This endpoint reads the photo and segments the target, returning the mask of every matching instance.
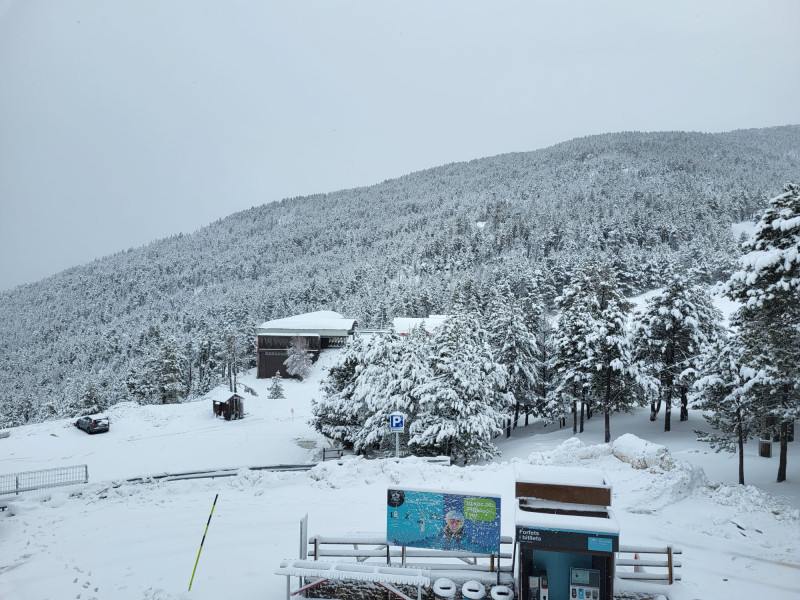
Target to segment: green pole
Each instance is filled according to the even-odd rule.
[[[199,560],[203,545],[213,513],[217,500],[219,494],[216,494],[208,520],[198,553],[197,557],[189,584],[188,591],[191,591],[192,584],[193,580]]]

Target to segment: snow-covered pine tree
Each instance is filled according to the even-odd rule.
[[[531,281],[529,288],[523,300],[523,312],[526,325],[536,339],[536,350],[534,354],[537,380],[530,403],[526,406],[525,425],[528,424],[529,415],[540,417],[545,416],[546,398],[553,388],[555,362],[554,329],[546,293],[552,293],[553,299],[555,295],[553,291],[542,293],[542,285],[549,291],[552,287],[541,283],[545,279],[537,269]]]
[[[288,358],[283,362],[289,375],[299,377],[301,380],[309,374],[312,366],[312,357],[311,353],[308,349],[308,343],[306,339],[298,336],[292,338],[290,346],[287,351]]]
[[[738,472],[739,484],[744,485],[744,443],[757,432],[760,413],[756,398],[744,375],[747,371],[742,364],[742,350],[735,336],[727,337],[721,336],[703,348],[698,366],[700,378],[693,384],[698,393],[698,399],[694,408],[710,413],[702,415],[712,428],[711,432],[695,429],[699,440],[707,442],[717,452],[724,451],[738,454]]]
[[[420,408],[417,418],[410,429],[409,446],[419,455],[448,455],[455,461],[468,461],[491,458],[498,453],[491,439],[500,433],[503,420],[511,403],[510,395],[504,392],[507,381],[505,369],[494,361],[485,331],[475,313],[457,309],[455,314],[439,326],[433,339],[429,363],[431,375],[413,392],[419,396]]]
[[[184,358],[180,353],[177,341],[173,337],[169,337],[162,345],[159,363],[161,368],[159,373],[158,386],[161,404],[179,403],[182,400],[185,389],[185,385],[183,372]]]
[[[553,420],[565,418],[567,413],[571,411],[573,415],[573,433],[578,433],[578,402],[585,402],[588,383],[591,375],[591,366],[587,361],[586,339],[594,329],[594,316],[592,310],[595,284],[588,270],[582,270],[575,280],[564,288],[561,296],[556,298],[556,307],[559,312],[558,323],[553,340],[555,352],[553,359],[553,368],[554,386],[548,395],[545,410],[547,417]],[[583,431],[582,420],[579,431]]]
[[[664,399],[665,405],[664,431],[671,431],[671,412],[673,398],[677,395],[681,402],[680,421],[688,420],[688,396],[695,379],[702,346],[712,343],[721,333],[721,314],[703,288],[692,283],[686,273],[674,267],[667,276],[666,286],[660,294],[648,300],[645,311],[639,316],[634,327],[637,350],[659,382],[659,397]],[[651,412],[652,421],[659,408],[656,404]]]
[[[505,367],[508,374],[507,391],[514,396],[513,419],[513,427],[517,427],[521,409],[527,414],[534,403],[534,395],[538,380],[536,353],[538,349],[536,336],[527,328],[522,305],[512,294],[505,281],[501,281],[492,289],[487,319],[487,330],[495,362]]]
[[[636,366],[633,360],[627,322],[632,306],[623,296],[617,284],[616,277],[610,266],[605,266],[600,273],[591,303],[591,309],[595,316],[591,323],[591,329],[586,337],[585,358],[588,391],[593,399],[593,404],[604,412],[605,443],[610,442],[610,415],[615,412],[624,411],[631,411],[641,397],[641,393],[636,380]]]
[[[268,399],[284,399],[285,397],[283,388],[282,383],[282,378],[279,371],[276,371],[275,375],[272,378],[270,387],[268,391]]]
[[[353,396],[358,376],[363,367],[364,355],[367,344],[359,334],[355,333],[348,344],[342,351],[336,363],[329,368],[327,375],[321,384],[322,399],[312,401],[312,414],[311,425],[318,431],[335,442],[341,443],[346,449],[352,449],[356,433],[363,423],[364,413],[364,406],[354,401]]]
[[[771,416],[777,424],[780,446],[777,482],[786,480],[787,446],[790,425],[800,416],[800,362],[797,358],[800,345],[800,184],[787,184],[782,194],[771,199],[755,230],[754,237],[744,246],[745,252],[741,259],[741,269],[732,275],[728,283],[727,293],[732,299],[743,303],[737,314],[744,364],[753,369],[753,385],[758,385],[767,391],[761,396],[763,414]]]
[[[396,390],[400,379],[398,369],[401,358],[403,341],[392,327],[387,332],[374,337],[366,350],[353,393],[353,402],[365,408],[361,417],[362,426],[355,432],[353,449],[358,453],[364,453],[373,450],[385,450],[390,446],[393,438],[388,430],[389,414],[397,409]]]
[[[138,367],[134,366],[129,371],[126,382],[129,392],[139,404],[164,404],[181,402],[185,387],[183,371],[184,358],[179,351],[177,343],[173,337],[168,337],[161,342],[156,355],[147,357]]]

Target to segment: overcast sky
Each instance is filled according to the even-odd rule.
[[[685,130],[710,132],[800,123],[800,4],[797,0],[463,1],[141,0],[0,0],[0,290],[35,281],[72,266],[180,232],[188,233],[239,210],[284,198],[371,184],[433,166],[514,151],[535,150],[580,136],[626,130]]]

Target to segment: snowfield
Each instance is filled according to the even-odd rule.
[[[243,467],[317,462],[326,443],[307,423],[319,382],[337,352],[325,352],[307,382],[286,381],[284,400],[267,400],[268,380],[255,380],[253,373],[240,380],[259,394],[256,398],[244,391],[246,419],[229,422],[214,418],[209,400],[179,405],[141,407],[127,403],[110,409],[111,432],[90,436],[64,421],[20,427],[0,441],[0,474],[85,463],[89,467],[90,484],[42,491],[0,500],[9,507],[0,517],[0,600],[162,600],[209,599],[276,600],[286,598],[286,578],[274,574],[282,559],[299,556],[299,521],[308,514],[310,535],[385,534],[385,493],[389,485],[478,492],[502,496],[503,535],[513,535],[514,471],[515,464],[582,466],[603,469],[613,483],[612,506],[620,525],[621,544],[672,544],[683,548],[682,582],[671,586],[617,581],[618,591],[646,591],[673,600],[751,599],[796,600],[800,595],[800,440],[790,443],[788,481],[776,485],[777,460],[757,457],[757,443],[748,443],[745,473],[749,486],[736,486],[737,461],[734,455],[717,454],[695,440],[691,429],[705,424],[698,412],[690,412],[690,421],[681,423],[675,410],[671,433],[663,433],[663,413],[652,423],[645,412],[612,416],[612,444],[603,444],[602,416],[592,418],[583,434],[534,423],[496,440],[503,453],[494,463],[465,467],[444,467],[417,459],[325,462],[306,472],[251,471]],[[239,468],[238,476],[212,479],[129,483],[127,478],[213,468]],[[190,593],[187,589],[215,494],[219,495]]]

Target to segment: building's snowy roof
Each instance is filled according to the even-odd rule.
[[[330,580],[354,580],[409,585],[430,586],[431,574],[428,570],[385,566],[353,562],[346,562],[334,563],[310,560],[284,560],[275,572],[276,575],[281,575],[303,577],[317,577]]]
[[[221,387],[213,390],[204,396],[204,400],[210,400],[222,402],[229,400],[232,396],[236,395],[243,396],[240,394],[236,394],[223,387]]]
[[[344,317],[335,311],[318,311],[265,322],[258,327],[258,334],[262,335],[277,334],[289,334],[300,335],[316,333],[326,337],[345,336],[357,325],[356,320]]]
[[[402,335],[408,335],[414,328],[419,326],[423,323],[427,332],[431,333],[443,323],[451,315],[431,315],[426,318],[414,318],[398,317],[393,319],[393,325],[396,332]]]
[[[576,467],[543,466],[537,465],[516,465],[516,481],[520,482],[559,485],[582,486],[611,488],[610,483],[604,471],[595,469]]]
[[[606,507],[608,518],[593,516],[554,514],[547,512],[526,511],[517,506],[515,510],[515,524],[522,527],[561,531],[574,531],[588,533],[601,533],[615,535],[619,535],[620,530],[619,525],[611,509]]]

